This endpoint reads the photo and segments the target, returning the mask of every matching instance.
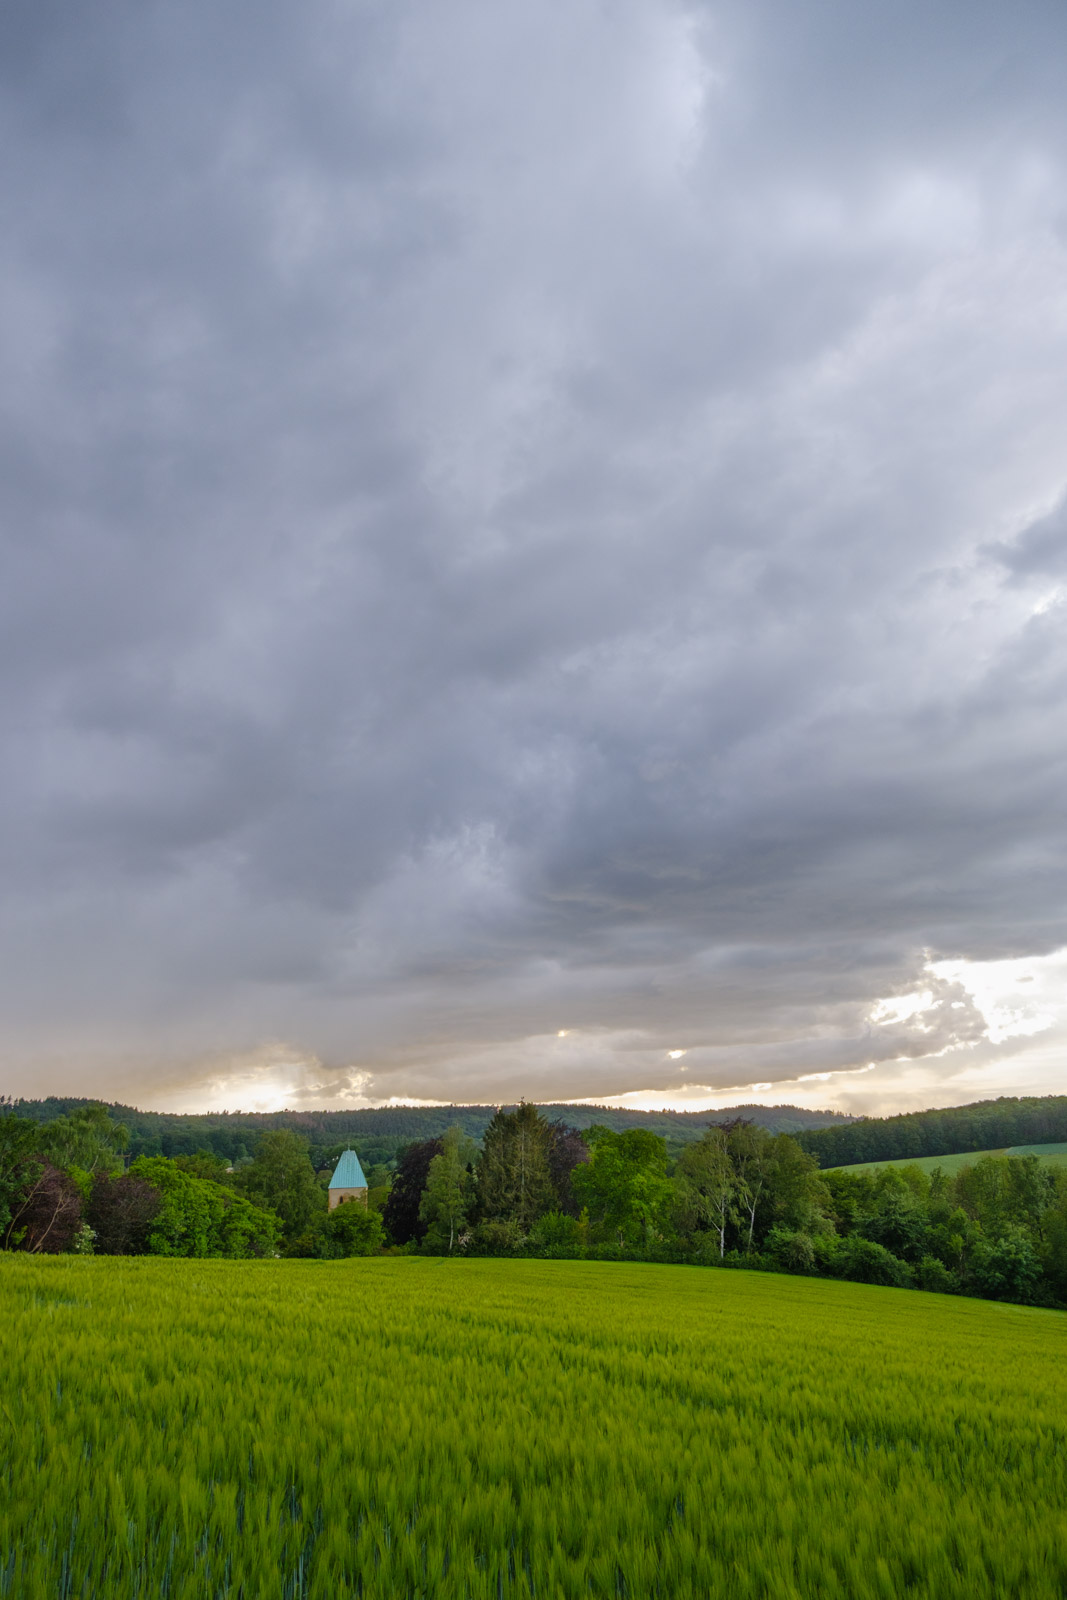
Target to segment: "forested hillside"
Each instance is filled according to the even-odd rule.
[[[452,1105],[437,1107],[396,1107],[333,1111],[227,1112],[180,1114],[146,1111],[110,1102],[106,1109],[130,1131],[129,1155],[190,1155],[205,1149],[232,1161],[250,1156],[261,1134],[282,1128],[304,1135],[314,1151],[330,1152],[343,1143],[352,1143],[363,1159],[387,1162],[403,1144],[434,1138],[457,1126],[469,1137],[480,1140],[497,1109],[495,1105]],[[678,1146],[697,1141],[710,1121],[743,1117],[777,1134],[846,1123],[849,1119],[835,1111],[813,1111],[791,1106],[742,1106],[699,1112],[644,1112],[583,1105],[552,1104],[540,1107],[544,1115],[583,1130],[598,1124],[618,1132],[640,1127]],[[14,1113],[43,1123],[98,1102],[72,1097],[50,1097],[39,1100],[16,1099],[9,1104]]]
[[[1054,1143],[1067,1140],[1067,1096],[1001,1098],[962,1106],[908,1113],[886,1118],[869,1118],[838,1125],[795,1130],[799,1142],[825,1168],[862,1163],[993,1150],[1021,1144]]]
[[[1042,1162],[1037,1153],[980,1157],[952,1172],[924,1173],[914,1166],[822,1171],[794,1137],[739,1118],[710,1125],[672,1156],[667,1140],[642,1127],[576,1129],[524,1102],[512,1111],[496,1110],[478,1143],[457,1124],[429,1139],[407,1142],[390,1161],[366,1161],[366,1202],[327,1206],[329,1161],[297,1130],[278,1126],[259,1133],[253,1153],[230,1163],[211,1151],[130,1156],[130,1131],[97,1104],[46,1120],[0,1113],[0,1249],[32,1253],[334,1260],[389,1250],[432,1255],[662,1261],[798,1273],[1049,1306],[1067,1305],[1067,1171]]]

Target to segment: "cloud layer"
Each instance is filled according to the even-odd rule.
[[[827,1102],[925,1061],[920,1098],[961,1098],[957,1075],[998,1043],[963,979],[924,975],[927,962],[1040,957],[1066,944],[1063,589],[1067,563],[1067,20],[1058,4],[901,4],[884,13],[834,0],[575,2],[550,15],[532,0],[135,6],[116,0],[81,9],[17,0],[0,17],[0,149],[7,205],[0,243],[2,873],[0,969],[6,1079],[17,1090],[240,1099],[294,1059],[306,1097],[557,1098],[783,1083],[880,1064],[868,1078],[816,1080]],[[888,1028],[871,1016],[880,1001],[935,983],[937,1004]]]

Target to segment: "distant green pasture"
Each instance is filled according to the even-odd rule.
[[[1060,1143],[1017,1145],[1004,1148],[936,1156],[923,1156],[846,1165],[829,1170],[856,1173],[871,1172],[884,1168],[900,1168],[914,1166],[928,1174],[939,1168],[953,1176],[965,1166],[972,1165],[984,1157],[1018,1156],[1032,1154],[1040,1157],[1051,1165],[1067,1167],[1067,1142]]]

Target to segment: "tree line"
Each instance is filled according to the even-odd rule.
[[[85,1105],[42,1124],[9,1113],[0,1115],[0,1247],[44,1253],[250,1258],[291,1254],[327,1259],[376,1252],[384,1241],[379,1211],[349,1204],[328,1212],[327,1173],[314,1171],[307,1140],[288,1129],[271,1129],[260,1135],[254,1155],[234,1168],[210,1149],[172,1157],[141,1155],[126,1163],[130,1131],[101,1105]]]
[[[28,1251],[245,1257],[281,1255],[325,1259],[380,1252],[673,1261],[834,1277],[1052,1306],[1067,1305],[1067,1174],[1030,1155],[980,1158],[954,1175],[911,1167],[862,1172],[823,1170],[794,1135],[773,1132],[743,1117],[705,1125],[700,1137],[673,1158],[664,1139],[643,1128],[573,1127],[526,1103],[493,1113],[480,1145],[458,1126],[401,1148],[392,1176],[371,1189],[371,1204],[327,1209],[328,1170],[316,1172],[307,1139],[287,1128],[265,1131],[249,1159],[231,1168],[212,1152],[124,1159],[129,1132],[101,1106],[83,1106],[46,1124],[0,1114],[0,1246]]]
[[[823,1168],[854,1164],[1004,1149],[1012,1146],[1067,1142],[1067,1096],[1007,1097],[962,1106],[907,1113],[885,1118],[869,1118],[817,1129],[798,1130],[797,1137]]]
[[[479,1141],[499,1107],[492,1105],[369,1108],[354,1110],[290,1110],[262,1113],[235,1111],[180,1113],[146,1111],[112,1102],[105,1109],[129,1130],[128,1154],[178,1156],[210,1150],[230,1164],[248,1159],[263,1133],[285,1129],[306,1138],[317,1166],[329,1158],[327,1152],[353,1144],[373,1161],[391,1161],[403,1144],[440,1136],[453,1126]],[[564,1119],[581,1130],[600,1123],[618,1131],[641,1127],[659,1135],[676,1147],[700,1137],[707,1115],[693,1112],[649,1112],[593,1106],[549,1106],[540,1107],[549,1119]],[[849,1120],[840,1113],[785,1106],[749,1106],[723,1111],[722,1116],[744,1115],[776,1132],[819,1127]],[[77,1097],[0,1101],[17,1114],[43,1124],[98,1103]]]
[[[1054,1306],[1067,1304],[1067,1172],[1050,1168],[1035,1156],[983,1157],[954,1176],[913,1167],[865,1173],[822,1171],[796,1138],[739,1118],[707,1126],[671,1163],[665,1142],[642,1128],[618,1132],[601,1126],[579,1133],[525,1105],[513,1112],[499,1111],[486,1131],[481,1152],[458,1129],[404,1149],[383,1212],[387,1236],[404,1249],[433,1253],[583,1257],[675,1261],[791,1272]]]

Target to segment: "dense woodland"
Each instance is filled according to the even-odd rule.
[[[410,1142],[438,1137],[453,1126],[479,1141],[499,1107],[492,1105],[453,1105],[438,1107],[394,1107],[332,1111],[228,1112],[185,1114],[146,1111],[110,1102],[107,1111],[129,1130],[128,1155],[180,1156],[210,1150],[230,1163],[248,1159],[263,1132],[287,1129],[307,1139],[314,1164],[323,1165],[349,1144],[357,1149],[363,1163],[392,1163],[399,1149]],[[672,1152],[701,1137],[708,1120],[708,1112],[641,1112],[601,1106],[542,1105],[543,1114],[583,1130],[600,1123],[617,1131],[639,1127],[665,1138]],[[717,1113],[723,1119],[742,1116],[776,1132],[789,1132],[847,1123],[850,1119],[840,1113],[787,1106],[737,1106]],[[95,1103],[74,1097],[50,1097],[39,1100],[0,1101],[18,1114],[45,1123]]]
[[[1067,1142],[1067,1096],[1003,1098],[963,1106],[909,1113],[891,1117],[860,1119],[844,1124],[796,1130],[799,1141],[825,1168],[852,1164],[1005,1149],[1013,1145]]]
[[[279,1255],[328,1259],[380,1251],[670,1261],[784,1271],[1053,1306],[1067,1304],[1067,1171],[1052,1169],[1033,1155],[981,1157],[955,1175],[906,1167],[863,1173],[821,1169],[797,1137],[740,1116],[705,1126],[676,1154],[649,1128],[575,1127],[529,1103],[492,1112],[479,1143],[456,1121],[439,1134],[403,1144],[388,1162],[374,1162],[363,1140],[371,1203],[327,1210],[329,1163],[317,1170],[308,1138],[292,1128],[270,1127],[260,1133],[251,1152],[230,1163],[209,1147],[173,1155],[132,1153],[130,1131],[103,1106],[84,1105],[39,1121],[8,1103],[0,1119],[0,1245],[26,1252],[245,1257]],[[1043,1102],[1011,1102],[1021,1119]],[[1062,1102],[1047,1106],[1051,1131]]]

